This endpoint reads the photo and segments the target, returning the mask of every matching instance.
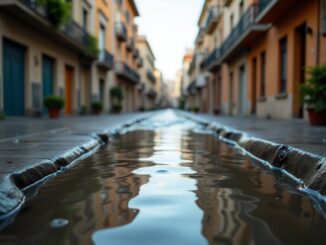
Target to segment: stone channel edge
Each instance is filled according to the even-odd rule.
[[[146,114],[137,117],[126,122],[113,129],[109,129],[100,133],[94,133],[89,135],[89,141],[71,149],[51,160],[41,160],[32,166],[29,166],[18,172],[9,172],[0,177],[0,230],[8,221],[7,220],[14,216],[20,210],[26,199],[25,191],[35,186],[38,186],[45,182],[49,179],[60,173],[66,169],[71,167],[94,153],[101,147],[109,143],[111,139],[120,134],[124,130],[146,119],[151,115]]]
[[[326,161],[325,157],[309,153],[284,144],[278,144],[271,141],[258,138],[248,135],[245,133],[215,122],[210,122],[191,113],[183,112],[178,112],[184,117],[202,125],[216,133],[217,137],[225,142],[233,145],[241,150],[250,157],[266,163],[273,169],[277,171],[280,171],[296,181],[301,192],[307,193],[314,198],[317,198],[326,204]]]

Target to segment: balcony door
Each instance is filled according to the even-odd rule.
[[[106,40],[105,36],[106,30],[104,25],[100,25],[99,36],[98,42],[98,46],[100,51],[100,60],[104,60],[105,56],[105,38]]]

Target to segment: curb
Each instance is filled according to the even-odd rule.
[[[79,162],[96,152],[101,147],[107,144],[116,136],[131,126],[148,118],[148,114],[136,117],[135,119],[127,121],[119,126],[112,128],[100,133],[94,133],[90,135],[90,140],[82,145],[75,147],[52,160],[43,160],[34,164],[34,166],[24,169],[23,171],[5,174],[6,175],[0,177],[0,229],[4,227],[11,222],[13,218],[19,211],[25,202],[26,198],[25,192],[35,186],[39,186],[46,181],[67,169],[72,167]]]
[[[300,150],[290,146],[289,145],[277,144],[273,142],[250,136],[245,133],[220,124],[203,119],[198,118],[197,116],[182,112],[181,115],[211,130],[223,141],[239,148],[251,157],[255,158],[268,164],[273,169],[282,171],[285,174],[296,181],[300,190],[300,191],[311,194],[326,203],[326,158]]]

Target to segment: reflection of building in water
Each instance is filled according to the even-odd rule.
[[[196,193],[198,198],[197,204],[204,211],[203,224],[203,234],[211,244],[276,244],[282,242],[293,245],[295,241],[307,241],[307,232],[321,219],[315,220],[311,216],[315,211],[309,199],[290,193],[277,184],[273,176],[266,174],[264,170],[256,167],[242,155],[228,146],[218,141],[210,135],[190,133],[191,140],[184,144],[188,148],[187,152],[193,152],[191,166],[197,173],[191,176],[197,180],[198,189]]]
[[[27,203],[23,211],[16,219],[14,224],[1,232],[0,243],[9,239],[12,244],[49,244],[76,244],[81,245],[92,244],[91,237],[94,232],[100,229],[125,225],[133,221],[139,210],[130,209],[128,205],[130,200],[138,195],[141,186],[148,181],[148,176],[132,174],[134,170],[149,165],[149,162],[142,162],[137,159],[153,155],[154,132],[146,131],[138,132],[136,131],[123,135],[96,154],[75,166],[74,168],[59,176],[40,189],[38,195]],[[49,226],[50,221],[56,218],[68,219],[69,225],[60,229],[54,229]]]
[[[100,154],[96,154],[93,161],[95,166],[101,174],[101,178],[102,189],[90,197],[90,199],[81,204],[85,206],[80,207],[81,215],[86,217],[87,222],[79,222],[80,227],[73,230],[77,237],[81,237],[80,234],[84,234],[82,238],[77,244],[92,244],[91,237],[93,232],[100,229],[125,225],[131,222],[138,215],[139,210],[129,208],[128,204],[130,200],[139,194],[140,187],[144,184],[148,182],[148,177],[144,175],[134,175],[132,171],[148,163],[139,162],[138,159],[153,154],[153,144],[154,132],[146,131],[139,132],[135,131],[123,135],[109,146],[107,150],[111,154],[108,156],[103,156]],[[99,159],[95,159],[98,155]]]

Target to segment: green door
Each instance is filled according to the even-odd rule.
[[[43,56],[42,64],[43,72],[42,76],[43,82],[43,98],[45,98],[45,97],[53,94],[53,76],[54,64],[54,60],[51,58],[47,56]]]
[[[8,40],[4,39],[3,46],[3,63],[4,81],[3,85],[4,97],[4,113],[9,116],[19,116],[24,115],[24,75],[24,47]]]

